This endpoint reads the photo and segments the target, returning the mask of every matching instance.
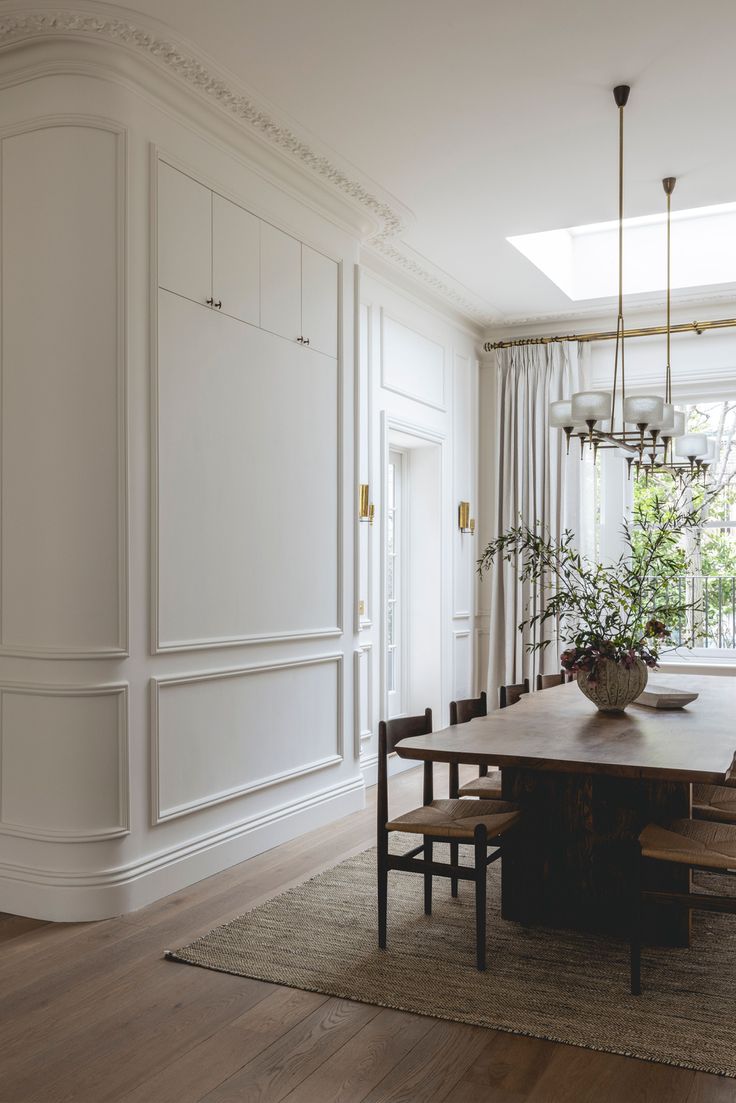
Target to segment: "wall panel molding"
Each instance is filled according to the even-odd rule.
[[[356,356],[358,384],[355,393],[355,469],[358,475],[356,483],[368,483],[374,501],[376,496],[375,487],[373,454],[374,400],[373,359],[375,354],[374,343],[374,312],[372,303],[362,302],[360,296],[360,268],[356,265],[355,310],[356,340]],[[356,534],[355,545],[355,575],[356,583],[354,621],[356,634],[372,628],[375,619],[374,604],[374,525],[358,521],[358,495],[356,486],[355,501]],[[365,569],[365,611],[361,614],[359,609],[360,589]],[[364,334],[363,343],[360,334]]]
[[[29,122],[0,130],[0,149],[6,140],[46,130],[69,128],[97,130],[112,134],[115,140],[115,280],[115,391],[116,453],[116,583],[115,610],[116,628],[108,643],[88,645],[79,641],[76,645],[60,647],[15,640],[6,636],[5,568],[0,566],[0,655],[28,658],[69,659],[98,659],[126,657],[128,653],[128,504],[126,339],[127,313],[127,130],[114,121],[100,116],[81,114],[59,114],[38,117]],[[0,559],[5,562],[5,545],[3,534],[7,529],[5,514],[6,495],[3,491],[0,509]],[[7,370],[0,347],[0,386],[5,391],[4,377]],[[4,455],[0,478],[5,491],[4,466],[10,459]]]
[[[344,368],[343,331],[343,261],[334,257],[338,266],[338,356],[334,358],[315,352],[303,350],[305,357],[312,356],[335,365],[336,377],[335,412],[336,452],[335,456],[336,500],[335,524],[336,528],[335,622],[294,629],[163,639],[161,620],[161,503],[160,482],[161,458],[161,382],[159,358],[159,294],[181,298],[158,287],[158,167],[161,162],[170,165],[247,210],[247,201],[207,179],[177,158],[166,153],[153,143],[149,143],[150,205],[149,209],[150,277],[150,312],[149,352],[151,365],[150,380],[150,437],[151,443],[150,494],[151,516],[150,585],[151,589],[150,620],[151,652],[157,654],[213,650],[267,642],[281,642],[337,638],[344,634],[344,572],[345,568],[344,511],[345,454],[343,424]],[[263,333],[278,344],[287,340],[234,319],[234,325]],[[271,224],[281,228],[272,219]]]
[[[380,346],[380,379],[382,388],[432,408],[445,412],[447,408],[447,360],[445,346],[397,318],[381,307],[380,314],[381,337]],[[411,336],[417,348],[424,347],[427,353],[431,351],[430,346],[439,351],[439,356],[433,366],[428,358],[425,368],[434,368],[435,380],[430,380],[430,371],[425,371],[426,380],[435,387],[433,392],[422,393],[417,387],[413,388],[400,380],[391,380],[390,367],[387,363],[387,334],[391,326],[397,327]],[[399,358],[404,362],[404,357]]]
[[[47,842],[83,842],[102,841],[128,834],[130,825],[129,774],[128,683],[69,685],[55,685],[3,682],[0,686],[0,834]],[[116,807],[109,823],[80,828],[56,828],[38,824],[13,822],[7,807],[10,801],[5,790],[6,783],[16,791],[19,784],[25,787],[24,806],[29,805],[34,783],[34,762],[11,763],[10,746],[14,734],[9,729],[6,705],[9,697],[44,698],[73,701],[111,697],[115,698],[114,756],[116,779]],[[52,793],[60,777],[44,777],[37,757],[35,767],[39,772],[37,798],[43,802],[43,785]],[[16,751],[32,737],[38,740],[43,732],[35,727],[31,732],[16,732]],[[72,785],[76,773],[83,777],[85,761],[82,757],[66,780]],[[92,752],[102,738],[101,732],[88,739],[88,753]],[[67,752],[58,756],[58,768],[63,769],[70,759]],[[53,751],[53,741],[60,737],[55,725],[47,750]],[[43,754],[40,744],[30,753]],[[19,770],[16,783],[13,776],[13,769]],[[87,782],[92,786],[96,779],[90,778]],[[18,799],[15,791],[12,799]]]
[[[244,796],[293,780],[340,763],[344,757],[344,729],[343,712],[344,690],[344,657],[341,652],[266,664],[244,666],[220,670],[151,678],[151,820],[153,826]],[[336,667],[335,722],[335,744],[326,754],[294,765],[291,769],[274,772],[182,802],[165,807],[162,791],[163,770],[161,710],[162,694],[184,687],[222,683],[232,680],[293,670],[324,666],[330,664]]]
[[[374,659],[372,642],[365,642],[354,650],[354,748],[356,757],[361,757],[362,745],[371,738],[374,732],[375,721],[374,712]],[[364,692],[366,703],[365,714],[363,711],[362,704]]]

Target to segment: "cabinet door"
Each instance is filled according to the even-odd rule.
[[[309,342],[310,347],[333,357],[337,357],[338,295],[338,266],[335,262],[305,245],[302,245],[302,334]]]
[[[210,190],[186,175],[163,162],[158,163],[158,270],[159,286],[204,304],[212,293],[212,194]]]
[[[260,220],[242,208],[218,195],[213,193],[212,208],[212,232],[213,242],[212,265],[212,293],[216,302],[222,302],[221,312],[258,326],[260,318],[260,277],[259,272]]]
[[[300,242],[267,223],[263,222],[261,228],[261,328],[295,341],[302,334],[301,321],[301,246]]]

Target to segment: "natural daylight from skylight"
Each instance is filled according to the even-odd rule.
[[[508,241],[525,256],[573,301],[613,297],[618,292],[617,221],[607,222],[508,237]],[[736,202],[672,212],[672,289],[728,284],[736,281]],[[658,214],[624,220],[624,294],[633,294],[660,291],[666,289],[666,214]]]

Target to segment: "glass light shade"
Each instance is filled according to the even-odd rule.
[[[670,434],[673,438],[684,436],[686,427],[686,415],[684,411],[675,409],[674,414],[674,427]]]
[[[658,422],[649,422],[648,427],[650,431],[655,429],[659,431],[661,435],[671,436],[674,425],[675,409],[673,404],[665,402],[663,406],[663,414],[662,419]]]
[[[549,410],[549,422],[550,426],[560,428],[567,428],[573,426],[572,409],[572,404],[571,400],[558,400],[550,403]]]
[[[706,463],[713,463],[716,458],[716,442],[715,438],[710,437],[706,440],[708,445],[706,454],[701,457]]]
[[[626,398],[624,404],[624,418],[627,422],[637,425],[643,424],[647,426],[662,422],[664,411],[664,401],[661,396],[651,395],[638,395]]]
[[[599,391],[583,391],[572,395],[572,415],[575,423],[586,422],[590,420],[596,421],[611,418],[611,396],[609,392]]]
[[[708,450],[708,440],[705,434],[687,434],[678,438],[675,442],[675,451],[678,456],[690,460],[704,456]]]

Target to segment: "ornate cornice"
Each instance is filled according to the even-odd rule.
[[[390,205],[369,192],[363,185],[314,149],[286,126],[282,125],[246,95],[232,88],[225,79],[211,72],[193,53],[151,31],[128,21],[71,10],[51,10],[26,13],[13,13],[0,18],[0,48],[34,38],[62,36],[93,37],[122,45],[143,53],[174,76],[255,131],[273,145],[290,155],[330,185],[370,211],[381,222],[380,237],[394,237],[403,231],[404,225],[400,216]]]
[[[87,11],[54,8],[10,13],[0,16],[0,48],[6,48],[35,39],[66,37],[99,40],[119,45],[144,56],[218,108],[249,128],[372,216],[379,228],[363,243],[479,325],[490,325],[493,319],[482,305],[467,298],[449,277],[445,280],[401,249],[399,238],[406,228],[405,220],[399,212],[298,135],[222,76],[214,72],[188,48],[166,38],[160,33],[128,20]]]

